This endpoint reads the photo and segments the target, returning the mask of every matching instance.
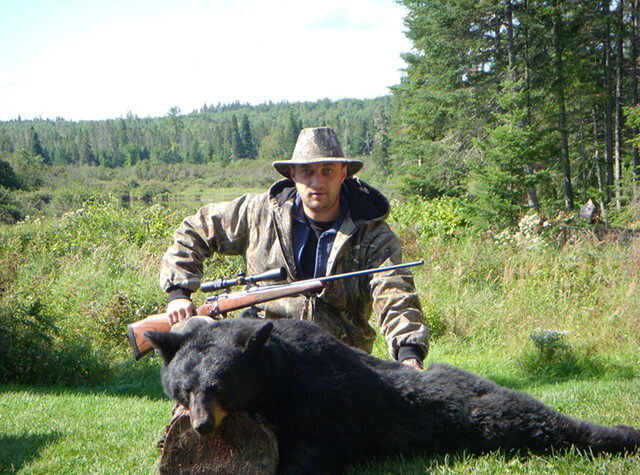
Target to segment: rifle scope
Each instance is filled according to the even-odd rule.
[[[245,276],[244,273],[239,273],[237,278],[229,279],[219,279],[202,283],[199,289],[203,292],[211,292],[229,288],[238,285],[250,285],[260,281],[269,280],[284,280],[287,275],[285,267],[281,267],[278,269],[273,269],[254,276]]]

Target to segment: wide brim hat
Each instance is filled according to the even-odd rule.
[[[361,160],[345,158],[344,154],[336,133],[334,130],[328,127],[304,128],[299,134],[291,159],[287,160],[273,162],[273,166],[279,173],[287,178],[290,178],[290,166],[332,162],[338,162],[347,164],[347,176],[352,176],[363,168],[363,163]]]

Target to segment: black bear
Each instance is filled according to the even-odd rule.
[[[164,359],[162,382],[167,395],[189,409],[193,428],[201,434],[214,430],[226,415],[238,411],[261,414],[271,425],[277,437],[280,457],[278,473],[338,473],[347,465],[373,457],[397,453],[444,453],[464,450],[474,453],[496,450],[528,449],[537,452],[574,446],[588,452],[632,453],[640,447],[640,431],[628,426],[608,427],[568,417],[528,395],[508,389],[461,369],[443,364],[433,364],[424,373],[395,362],[381,360],[345,345],[313,324],[294,320],[266,321],[228,318],[184,335],[155,332],[144,333]]]

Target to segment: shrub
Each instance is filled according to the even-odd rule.
[[[0,223],[11,224],[18,222],[24,218],[22,206],[20,202],[14,197],[12,193],[0,186]]]
[[[0,159],[0,188],[3,187],[10,189],[15,189],[19,188],[20,183],[13,169],[9,163],[5,161]]]
[[[458,198],[436,198],[432,200],[425,200],[414,198],[403,203],[395,202],[393,203],[389,219],[393,227],[401,232],[414,232],[422,238],[427,238],[436,236],[443,237],[451,237],[466,226],[467,221],[463,209],[462,200]]]
[[[159,205],[134,209],[123,208],[116,197],[105,200],[97,197],[85,202],[83,207],[58,217],[32,217],[19,224],[2,228],[0,235],[0,359],[1,381],[60,383],[74,384],[91,380],[99,381],[122,358],[130,358],[126,337],[126,324],[158,311],[166,299],[157,285],[157,270],[161,254],[168,246],[171,232],[179,223],[176,213]]]
[[[0,382],[13,382],[53,384],[79,384],[96,383],[98,379],[108,375],[108,364],[90,346],[79,341],[70,341],[68,336],[61,335],[52,313],[38,297],[27,296],[18,302],[6,303],[0,307]]]

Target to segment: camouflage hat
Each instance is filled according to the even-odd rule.
[[[345,158],[343,151],[335,131],[328,127],[304,128],[299,135],[292,156],[290,160],[280,161],[273,162],[274,168],[285,177],[290,178],[289,167],[295,165],[311,164],[329,162],[339,162],[347,164],[347,176],[351,176],[358,172],[363,166],[363,162],[359,160]]]

